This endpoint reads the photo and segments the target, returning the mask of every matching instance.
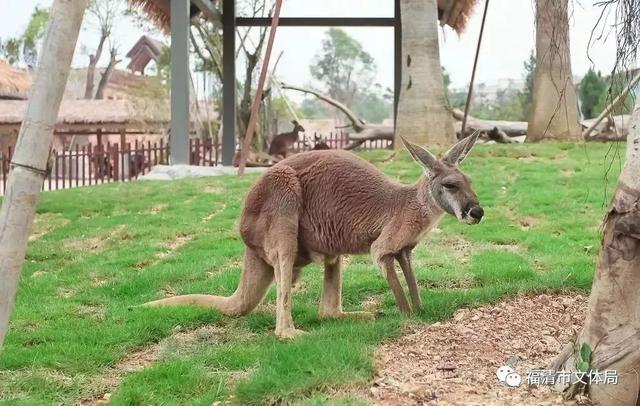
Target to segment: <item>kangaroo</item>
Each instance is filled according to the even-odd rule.
[[[281,338],[294,337],[303,332],[295,328],[292,317],[292,285],[299,279],[303,267],[315,260],[324,261],[324,280],[319,309],[321,318],[353,317],[371,319],[374,314],[367,312],[343,312],[341,300],[341,259],[343,255],[368,253],[386,277],[400,310],[406,314],[412,312],[396,273],[394,260],[398,262],[406,280],[413,309],[421,308],[421,300],[411,264],[411,251],[446,212],[467,224],[479,224],[484,214],[469,178],[458,168],[478,138],[478,132],[452,146],[440,159],[422,147],[402,139],[414,160],[424,168],[424,174],[414,185],[403,185],[387,177],[372,164],[350,152],[339,150],[310,151],[292,156],[273,166],[258,180],[247,194],[240,220],[240,234],[246,246],[243,269],[237,289],[231,296],[193,295],[178,296],[147,303],[151,306],[189,304],[210,307],[229,315],[244,315],[253,310],[262,300],[274,279],[277,287],[276,321],[275,334]]]
[[[268,154],[274,157],[283,159],[287,157],[289,150],[295,142],[299,140],[299,133],[306,130],[295,120],[293,120],[292,123],[294,125],[294,129],[288,133],[283,133],[273,136],[271,143],[269,147]]]
[[[312,149],[313,150],[327,150],[331,149],[331,148],[323,138],[322,136],[314,135],[314,145]]]

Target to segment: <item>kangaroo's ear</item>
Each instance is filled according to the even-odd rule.
[[[437,168],[438,164],[438,160],[432,153],[418,145],[406,140],[401,135],[400,138],[404,145],[411,155],[415,161],[425,168],[426,172],[433,172]]]
[[[454,145],[444,154],[443,161],[451,164],[456,165],[460,164],[467,156],[470,151],[475,144],[480,134],[480,131],[475,131],[474,133],[460,141]]]
[[[297,126],[298,125],[299,125],[298,121],[296,120],[292,120],[292,122],[291,123]]]

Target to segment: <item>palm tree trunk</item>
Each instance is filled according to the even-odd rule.
[[[53,139],[53,131],[66,83],[82,20],[88,0],[56,0],[53,5],[42,53],[28,105],[14,154],[4,202],[0,210],[0,348],[8,329],[9,320],[14,301],[21,269],[25,256],[30,229],[35,215],[35,209],[48,165],[49,152]]]
[[[587,389],[593,401],[601,405],[636,405],[640,391],[638,376],[640,369],[640,277],[640,174],[640,100],[632,116],[629,134],[627,138],[627,159],[604,224],[604,235],[584,326],[575,343],[570,342],[551,367],[555,370],[574,371],[579,362],[585,361],[592,370],[617,370],[618,384],[592,384],[588,386],[574,384],[568,387],[569,395]],[[592,354],[586,357],[579,351],[585,345]],[[557,389],[567,390],[566,386]]]
[[[529,120],[527,142],[536,142],[547,139],[560,140],[577,140],[581,138],[578,110],[575,88],[572,79],[571,60],[569,43],[568,0],[536,0],[536,67],[533,90],[533,102],[531,114]]]
[[[439,53],[438,34],[438,9],[436,0],[425,0],[419,1],[401,0],[402,42],[402,82],[396,127],[398,135],[419,144],[433,146],[447,146],[455,142],[456,138],[446,96]],[[396,142],[396,147],[402,144]]]

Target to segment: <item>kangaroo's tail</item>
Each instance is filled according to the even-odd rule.
[[[228,297],[199,294],[191,294],[171,297],[146,303],[145,306],[159,306],[192,305],[196,306],[216,309],[228,315],[244,315],[252,311],[255,307],[259,305],[266,293],[274,278],[273,268],[270,266],[258,256],[254,249],[247,247],[244,260],[244,268],[241,274],[239,285],[234,293]]]

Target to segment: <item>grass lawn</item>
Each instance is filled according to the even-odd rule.
[[[368,307],[385,313],[374,322],[320,321],[317,314],[322,274],[318,265],[308,267],[294,295],[293,316],[297,326],[310,333],[289,343],[275,339],[274,287],[259,310],[244,318],[230,318],[210,310],[191,308],[141,308],[136,305],[172,294],[197,293],[230,294],[236,287],[244,248],[236,228],[244,194],[257,177],[223,177],[165,183],[139,182],[43,193],[23,272],[11,329],[0,357],[0,404],[25,405],[68,404],[101,398],[108,392],[113,405],[166,404],[210,405],[213,401],[232,400],[241,404],[276,402],[318,404],[330,400],[340,404],[360,404],[348,389],[367,382],[373,377],[372,354],[378,344],[401,333],[404,324],[439,321],[461,307],[496,301],[505,296],[528,292],[589,290],[599,243],[599,224],[611,195],[621,164],[614,144],[478,145],[463,166],[471,177],[486,213],[481,225],[467,227],[449,216],[415,250],[414,266],[422,289],[424,310],[410,319],[400,316],[386,282],[367,256],[350,257],[346,260],[343,292],[346,311]],[[406,183],[416,181],[421,171],[404,152],[391,161],[377,164],[388,174]],[[361,154],[369,160],[382,162],[391,152],[378,151]]]

